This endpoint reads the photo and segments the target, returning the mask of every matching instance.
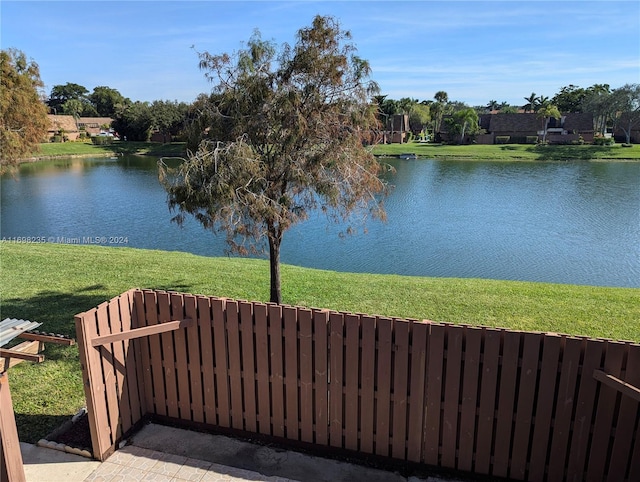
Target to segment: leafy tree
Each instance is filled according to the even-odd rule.
[[[92,93],[88,97],[88,99],[94,107],[100,117],[112,117],[117,113],[118,108],[122,108],[131,103],[130,99],[123,97],[118,90],[105,86],[99,86],[94,88]]]
[[[477,132],[479,128],[478,121],[478,115],[475,109],[468,107],[464,109],[458,110],[451,115],[451,117],[447,118],[447,125],[450,135],[460,135],[459,142],[463,144],[465,135],[469,134],[473,134]]]
[[[72,115],[74,118],[78,118],[84,109],[83,103],[77,99],[68,99],[62,106],[62,114]]]
[[[560,112],[571,113],[578,112],[582,112],[583,102],[587,94],[586,90],[580,87],[571,84],[568,86],[562,87],[560,91],[551,99],[551,103],[555,105]]]
[[[412,131],[421,131],[428,126],[431,120],[430,106],[419,103],[413,106],[409,115],[409,123]]]
[[[112,124],[113,129],[124,139],[125,138],[130,141],[148,141],[150,137],[153,123],[153,118],[149,104],[146,102],[137,101],[118,110],[115,115]]]
[[[177,135],[184,125],[188,108],[187,103],[182,103],[167,101],[154,101],[150,107],[151,115],[153,123],[152,127],[158,130],[162,135],[165,142],[170,142],[173,136]]]
[[[548,122],[550,118],[560,119],[561,115],[557,107],[547,102],[537,110],[537,116],[543,120],[543,143],[546,142],[547,131],[548,127]]]
[[[587,89],[587,93],[582,102],[582,111],[592,113],[594,121],[594,131],[604,136],[608,123],[613,116],[610,85],[606,84],[595,84]]]
[[[96,110],[90,102],[88,95],[89,91],[83,86],[73,83],[68,83],[64,85],[56,85],[52,88],[50,96],[47,103],[54,113],[61,114],[64,112],[63,107],[68,100],[74,99],[80,101],[83,107],[80,113],[81,116],[97,116],[98,114]]]
[[[451,113],[451,107],[449,104],[448,94],[444,91],[437,91],[434,96],[435,101],[430,105],[430,109],[432,120],[434,133],[440,132],[442,120],[445,114]]]
[[[279,49],[271,42],[263,41],[257,31],[243,49],[233,55],[200,53],[200,66],[205,72],[205,76],[216,83],[211,111],[217,119],[209,128],[216,131],[216,141],[203,141],[198,150],[175,171],[161,164],[160,176],[168,195],[169,208],[179,210],[173,220],[181,224],[187,215],[193,215],[205,228],[225,233],[231,250],[241,255],[264,250],[265,237],[269,248],[271,284],[270,300],[281,303],[280,248],[284,233],[293,225],[307,218],[311,210],[319,208],[333,219],[354,220],[353,214],[362,213],[383,217],[384,211],[379,196],[385,192],[385,185],[379,178],[380,165],[363,144],[370,128],[375,127],[377,106],[368,101],[377,92],[377,85],[369,80],[369,63],[356,56],[349,32],[342,30],[337,21],[331,17],[316,16],[311,26],[299,29],[295,46],[284,44]]]
[[[640,84],[626,84],[623,86],[612,91],[611,98],[611,104],[614,112],[614,118],[616,125],[622,129],[625,134],[627,144],[631,143],[631,131],[636,127],[640,125]]]
[[[16,49],[0,50],[0,172],[5,171],[19,159],[37,150],[38,144],[45,139],[49,125],[46,107],[40,98],[39,89],[44,86],[40,78],[38,65],[32,60],[28,60],[23,52]]]

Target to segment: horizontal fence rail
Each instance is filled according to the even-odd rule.
[[[514,479],[535,481],[640,480],[639,392],[640,380],[640,345],[635,343],[363,315],[158,291],[135,289],[75,317],[95,458],[103,460],[114,451],[116,444],[147,414],[394,459]]]

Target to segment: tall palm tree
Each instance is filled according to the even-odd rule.
[[[561,119],[561,114],[556,106],[547,102],[547,103],[539,108],[536,112],[537,116],[543,120],[543,143],[547,142],[546,141],[548,121],[552,117],[556,119]]]
[[[530,96],[528,97],[524,97],[524,98],[527,102],[528,103],[523,107],[525,112],[534,112],[535,110],[537,99],[538,99],[535,93],[532,92]]]

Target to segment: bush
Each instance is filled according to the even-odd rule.
[[[96,145],[107,145],[111,143],[112,139],[111,137],[107,136],[93,136],[91,139],[93,144]]]
[[[537,135],[535,136],[526,136],[525,141],[526,144],[536,144],[538,141],[538,137]]]
[[[615,144],[615,140],[612,138],[599,137],[595,137],[593,141],[593,145],[604,146],[611,146]]]
[[[56,143],[62,143],[63,141],[63,136],[59,135],[54,135],[51,140],[51,142]]]
[[[495,140],[496,144],[508,144],[511,138],[510,136],[496,136]]]

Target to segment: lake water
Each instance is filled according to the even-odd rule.
[[[640,287],[640,162],[466,162],[423,160],[391,160],[397,172],[388,178],[395,187],[385,203],[389,220],[385,223],[371,221],[355,236],[339,237],[340,228],[318,215],[286,232],[282,248],[282,263],[330,270],[441,277],[462,277],[538,281],[604,286]],[[60,243],[93,244],[184,251],[207,256],[225,256],[225,239],[202,229],[194,220],[181,228],[171,222],[164,192],[157,179],[156,159],[126,157],[115,159],[70,159],[22,165],[17,175],[2,177],[1,206],[1,235],[3,239],[32,237]]]

